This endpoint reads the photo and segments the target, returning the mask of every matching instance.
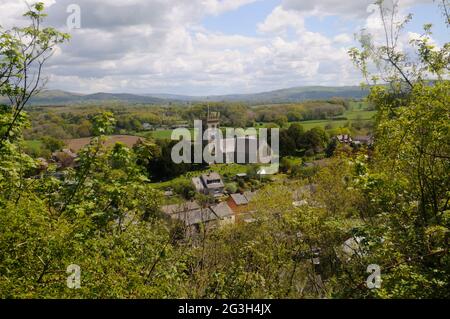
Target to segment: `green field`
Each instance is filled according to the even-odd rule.
[[[356,121],[367,122],[371,121],[376,112],[368,111],[364,111],[360,112],[350,112],[350,114],[345,116],[348,120],[319,120],[307,121],[297,122],[304,127],[305,130],[310,130],[313,128],[318,127],[325,128],[328,124],[332,128],[337,128],[344,127],[347,123]],[[357,117],[360,116],[360,118]]]
[[[364,122],[368,122],[373,120],[377,112],[378,111],[371,111],[367,110],[368,106],[366,102],[350,102],[350,110],[346,111],[341,117],[347,119],[340,119],[332,120],[334,119],[316,120],[293,122],[294,123],[298,123],[302,125],[306,131],[316,127],[326,128],[327,126],[333,128],[338,128],[345,127],[349,123],[357,121]],[[172,130],[159,130],[146,133],[144,134],[152,137],[155,139],[171,139]],[[257,127],[264,127],[268,125],[268,123],[257,123]],[[193,129],[190,129],[192,136],[193,134]]]
[[[347,123],[355,121],[359,121],[364,122],[372,121],[377,113],[377,111],[371,111],[367,110],[368,106],[366,102],[350,102],[350,110],[347,111],[341,116],[347,119],[345,120],[341,119],[337,120],[329,119],[324,120],[320,120],[302,121],[297,123],[301,124],[305,130],[309,130],[315,127],[320,127],[324,128],[328,125],[333,128],[337,128],[344,127]]]
[[[189,172],[184,175],[168,181],[152,183],[155,188],[162,190],[172,187],[178,183],[185,181],[190,181],[194,177],[201,176],[199,175],[213,171],[218,173],[222,176],[229,177],[233,177],[240,173],[246,173],[250,165],[243,165],[231,163],[229,164],[220,164],[212,165],[208,168],[204,170],[195,171]]]
[[[174,130],[170,129],[168,130],[160,130],[152,131],[148,133],[144,134],[155,139],[171,139],[171,135],[173,131]],[[190,132],[192,137],[195,137],[194,131],[193,129],[189,129]]]
[[[37,154],[39,151],[42,147],[42,142],[39,140],[26,140],[28,141],[24,141],[25,147],[30,151],[35,151]]]

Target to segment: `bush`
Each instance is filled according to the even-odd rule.
[[[196,191],[194,186],[190,181],[186,180],[181,182],[180,182],[173,187],[175,193],[176,193],[184,198],[188,200],[190,200],[195,197]]]
[[[227,183],[225,186],[226,191],[231,194],[233,194],[237,192],[238,188],[237,184],[235,183]]]
[[[42,138],[42,140],[43,146],[52,152],[55,152],[60,150],[64,148],[66,144],[63,141],[50,136],[46,136]]]

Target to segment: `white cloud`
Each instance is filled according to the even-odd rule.
[[[300,0],[283,0],[283,9],[296,11],[318,16],[335,15],[350,18],[364,18],[368,16],[370,12],[367,11],[368,7],[374,4],[376,0],[358,0],[353,1],[331,0],[300,1]],[[385,4],[389,6],[394,2],[398,1],[399,6],[402,8],[409,7],[415,4],[424,3],[432,3],[434,0],[385,0]]]
[[[353,38],[349,35],[345,33],[341,33],[333,37],[333,41],[339,44],[347,44],[352,42],[353,40]]]
[[[201,24],[202,18],[223,13],[260,0],[94,0],[45,0],[49,6],[49,23],[65,30],[67,4],[76,3],[80,5],[82,16],[82,29],[72,31],[72,39],[70,43],[60,46],[46,68],[50,87],[87,93],[100,91],[144,93],[154,93],[158,92],[203,95],[253,92],[300,85],[349,85],[360,83],[359,74],[352,65],[347,55],[347,49],[352,43],[352,36],[344,32],[332,37],[308,30],[305,25],[305,17],[313,15],[335,15],[367,18],[367,1],[318,0],[312,1],[285,0],[270,13],[257,27],[258,36],[229,35],[204,29]],[[18,23],[25,7],[16,0],[0,0],[0,21],[6,26]],[[370,27],[376,27],[378,22],[370,17],[364,23]],[[402,0],[411,3],[420,0]]]
[[[295,31],[300,32],[304,30],[304,18],[300,13],[295,11],[286,10],[281,6],[277,6],[272,12],[265,20],[264,22],[258,25],[259,31],[264,32],[273,32],[277,33],[282,32],[286,32],[288,28],[293,28]]]

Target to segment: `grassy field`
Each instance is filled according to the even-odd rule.
[[[367,111],[355,112],[353,111],[343,116],[348,118],[345,120],[321,120],[307,121],[297,122],[304,127],[305,130],[310,130],[315,127],[319,127],[324,128],[328,126],[332,128],[338,128],[343,127],[349,122],[359,121],[363,122],[367,122],[371,121],[376,113],[377,112]]]
[[[216,165],[212,165],[208,168],[202,171],[195,171],[189,172],[184,175],[168,181],[152,183],[153,186],[158,189],[163,190],[170,188],[179,183],[186,181],[190,181],[194,177],[200,176],[202,174],[207,173],[211,171],[214,171],[225,177],[233,177],[240,173],[246,173],[250,165],[230,164],[218,164]]]
[[[372,121],[377,112],[375,111],[360,110],[356,109],[351,110],[347,111],[340,117],[345,119],[339,119],[335,120],[331,119],[319,120],[311,120],[307,121],[293,122],[289,123],[289,125],[296,123],[302,125],[305,130],[310,130],[316,127],[326,128],[328,126],[332,128],[337,128],[344,127],[347,123],[351,123],[356,121],[367,122]],[[267,123],[258,123],[258,127],[263,127],[267,126]]]
[[[367,122],[372,121],[376,115],[377,111],[372,111],[368,110],[369,105],[363,101],[359,101],[355,102],[353,100],[350,104],[349,110],[344,112],[344,113],[341,117],[347,119],[345,120],[341,119],[337,120],[329,119],[324,120],[320,120],[302,121],[297,123],[301,124],[305,130],[309,130],[315,127],[325,128],[328,126],[332,128],[337,128],[344,127],[347,123],[356,121]]]
[[[321,120],[316,120],[304,121],[296,122],[303,126],[305,130],[311,130],[312,128],[319,127],[323,128],[330,127],[334,129],[344,127],[348,124],[356,121],[365,122],[369,122],[373,120],[377,112],[375,111],[369,111],[367,102],[359,101],[355,102],[350,102],[350,106],[349,110],[345,112],[341,117],[347,119],[339,119],[335,120],[331,119]],[[172,130],[163,130],[159,131],[154,131],[149,133],[153,138],[158,139],[170,139],[171,137]],[[268,125],[267,123],[257,123],[257,127],[264,127]],[[191,128],[191,134],[193,134],[193,130]]]
[[[25,143],[25,147],[30,151],[35,153],[39,153],[39,152],[42,147],[42,142],[39,140],[28,140],[23,143]]]
[[[153,131],[146,133],[146,135],[155,139],[171,139],[171,135],[173,130],[169,129],[171,130],[161,130]],[[195,134],[193,129],[190,129],[191,136],[195,138]]]
[[[106,146],[111,146],[118,142],[120,142],[124,144],[128,147],[133,147],[141,138],[137,136],[119,135],[112,135],[114,136],[109,136],[107,141],[106,142]],[[67,143],[68,148],[76,152],[77,152],[82,148],[91,142],[91,138],[78,138],[80,139],[75,139],[65,140],[66,145]]]
[[[364,111],[352,110],[344,113],[343,117],[347,118],[347,120],[334,120],[330,119],[324,120],[316,120],[296,122],[303,126],[305,130],[311,130],[312,128],[319,127],[324,128],[331,125],[331,128],[338,128],[343,127],[349,122],[359,121],[363,122],[367,122],[372,121],[377,112],[375,111]],[[163,130],[159,131],[155,131],[150,133],[153,138],[158,139],[170,139],[171,137],[172,130]],[[266,126],[266,123],[258,123],[262,127]]]

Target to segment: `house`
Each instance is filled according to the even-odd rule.
[[[218,218],[219,225],[232,224],[236,223],[235,222],[235,215],[233,211],[230,207],[226,202],[223,202],[216,205],[210,207],[211,209]]]
[[[56,152],[53,153],[51,159],[54,163],[56,163],[58,168],[61,169],[67,168],[76,166],[75,165],[75,161],[77,157],[77,155],[70,150],[68,149],[63,149],[62,151]]]
[[[236,173],[236,178],[235,178],[236,180],[243,179],[247,178],[247,176],[248,178],[247,173],[238,173],[237,175]]]
[[[216,214],[209,208],[203,208],[197,203],[192,201],[179,204],[168,205],[161,207],[161,211],[173,220],[181,223],[184,227],[185,236],[188,237],[193,236],[199,233],[202,225],[209,227],[215,227],[218,218]]]
[[[150,131],[148,130],[153,130],[154,128],[154,126],[149,123],[143,123],[142,126],[143,130]]]
[[[256,194],[255,192],[245,192],[242,194],[238,193],[234,194],[231,194],[227,202],[228,204],[235,213],[239,213],[242,212],[242,208],[245,208],[253,198]]]
[[[356,136],[353,140],[353,144],[358,145],[365,145],[369,146],[373,145],[373,137],[369,136]]]
[[[181,222],[185,227],[187,236],[191,236],[199,233],[201,229],[201,225],[208,228],[213,228],[228,224],[231,224],[235,222],[235,218],[234,213],[226,203],[222,203],[206,207],[201,207],[197,202],[187,202],[182,204],[166,205],[161,208],[162,211],[173,220]]]
[[[353,141],[349,134],[345,134],[343,135],[337,135],[335,138],[338,142],[346,144],[351,144]]]
[[[192,178],[192,182],[197,192],[203,194],[217,197],[223,195],[225,186],[220,175],[215,172],[209,172],[211,173],[201,175],[200,177]]]
[[[176,213],[171,215],[172,218],[182,221],[187,227],[198,226],[201,224],[205,224],[209,223],[218,219],[217,215],[209,208],[200,208],[193,210],[188,210],[181,212]]]
[[[187,211],[190,211],[200,209],[200,205],[197,202],[191,201],[180,204],[175,204],[163,206],[161,208],[162,212],[170,216]]]
[[[231,194],[230,197],[230,203],[234,204],[232,205],[237,207],[240,206],[247,205],[248,203],[248,201],[243,194],[237,193],[235,194]]]

